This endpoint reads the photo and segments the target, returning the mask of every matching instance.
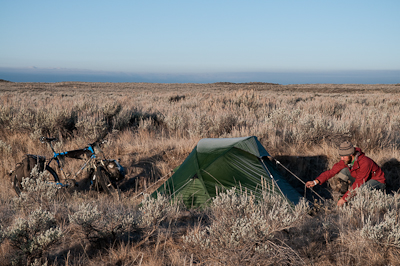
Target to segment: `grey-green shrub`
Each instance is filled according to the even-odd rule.
[[[363,238],[374,241],[376,244],[390,246],[400,247],[400,227],[398,214],[400,210],[400,195],[396,192],[392,194],[388,194],[380,190],[372,190],[366,187],[363,187],[355,190],[356,195],[351,199],[347,205],[339,209],[344,226],[350,229],[357,230]]]
[[[266,241],[273,239],[273,233],[295,225],[298,222],[306,215],[308,208],[304,200],[294,207],[280,195],[268,192],[268,189],[264,189],[262,195],[262,199],[256,200],[255,196],[242,191],[232,188],[214,198],[209,210],[212,223],[201,230],[194,230],[184,237],[184,242],[191,245],[197,245],[204,249],[220,250],[242,248],[251,248],[260,252],[260,247],[265,246]]]
[[[146,194],[142,202],[142,206],[139,208],[140,216],[139,224],[143,226],[155,226],[159,224],[168,218],[172,218],[176,217],[179,212],[180,207],[178,203],[174,202],[170,202],[168,198],[162,195],[158,194],[156,199],[151,197]]]
[[[35,258],[41,258],[44,254],[47,251],[60,240],[63,235],[61,229],[56,226],[56,222],[53,214],[40,208],[31,213],[26,219],[22,218],[17,218],[11,226],[4,231],[4,238],[8,238],[10,245],[19,251],[16,255],[21,255],[23,256],[17,259],[22,259],[26,258],[28,262]]]
[[[5,142],[1,140],[0,141],[0,154],[1,152],[4,156],[8,156],[12,151],[12,147],[8,144]]]
[[[94,241],[100,238],[109,238],[116,239],[125,233],[130,232],[136,227],[137,221],[136,213],[132,210],[128,210],[119,206],[112,206],[102,211],[98,211],[98,206],[93,203],[84,203],[78,206],[79,210],[68,216],[70,223],[78,226],[86,236],[87,239]]]
[[[96,206],[90,203],[82,203],[79,207],[78,211],[77,211],[71,215],[68,215],[70,223],[78,225],[82,230],[88,239],[93,234],[97,234],[95,233],[99,231],[100,224],[99,226],[100,219],[102,215],[98,210]]]
[[[339,210],[342,220],[347,221],[356,219],[363,223],[369,218],[374,224],[379,221],[383,218],[383,215],[393,210],[400,210],[400,194],[396,193],[388,194],[383,191],[374,189],[372,190],[367,187],[363,187],[359,188],[352,192],[355,196],[349,200],[349,202],[341,208]],[[348,225],[349,226],[353,225],[350,222]]]
[[[53,202],[56,198],[58,190],[57,186],[52,182],[47,181],[51,174],[47,171],[42,172],[38,171],[37,165],[32,169],[30,178],[23,178],[21,184],[23,189],[20,196],[13,199],[16,207],[22,209],[32,209],[34,206],[48,208],[51,202]]]
[[[338,216],[334,215],[326,218],[332,220],[333,224],[337,224],[343,243],[351,246],[353,243],[346,242],[346,236],[353,234],[353,238],[358,237],[365,243],[369,243],[371,246],[376,245],[386,248],[391,247],[400,248],[400,221],[398,215],[400,208],[400,194],[396,192],[389,194],[380,190],[371,189],[367,187],[363,187],[352,191],[353,197],[343,206],[336,209]]]
[[[398,210],[392,210],[384,214],[383,220],[374,224],[369,217],[364,225],[360,231],[361,236],[365,237],[367,239],[371,240],[380,245],[393,246],[400,248],[400,227],[398,214]]]

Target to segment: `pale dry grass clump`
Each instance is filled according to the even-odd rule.
[[[0,265],[11,265],[12,261],[44,263],[53,265],[258,265],[399,265],[398,190],[400,186],[400,120],[399,87],[395,85],[321,84],[291,85],[286,86],[264,83],[235,84],[231,83],[199,84],[95,83],[70,82],[49,84],[43,83],[0,83],[0,171],[1,229]],[[147,197],[139,207],[144,194],[149,194],[171,174],[171,170],[182,163],[201,138],[216,137],[241,137],[255,134],[271,155],[277,158],[302,180],[311,180],[338,161],[337,147],[343,139],[350,140],[381,166],[387,179],[386,193],[362,191],[344,208],[337,209],[333,200],[327,199],[324,205],[314,205],[313,216],[303,216],[305,209],[295,210],[276,198],[267,198],[256,204],[251,196],[241,197],[234,193],[221,194],[209,209],[189,211],[162,198],[155,201]],[[99,138],[108,139],[102,150],[109,159],[118,159],[127,171],[126,179],[120,184],[121,196],[119,202],[104,195],[79,189],[71,193],[59,189],[54,195],[42,184],[26,183],[33,188],[17,200],[7,173],[27,154],[52,155],[48,146],[38,141],[41,135],[59,138],[56,151],[79,149]],[[19,250],[4,233],[16,228],[18,217],[27,221],[34,210],[41,210],[51,216],[52,228],[61,230],[63,237],[56,243],[42,246],[43,253],[31,253]],[[304,195],[304,185],[281,168],[285,176]],[[329,199],[329,187],[319,187],[318,193]],[[43,235],[47,228],[30,235],[30,239]],[[67,162],[72,169],[80,166],[79,162]],[[83,181],[85,176],[78,176],[77,181]]]
[[[268,193],[269,190],[263,188],[262,199],[256,201],[255,197],[246,193],[238,191],[234,188],[214,198],[210,208],[210,224],[202,228],[197,226],[184,237],[184,242],[188,245],[189,249],[197,255],[201,261],[208,261],[213,262],[219,265],[240,265],[244,263],[270,265],[284,264],[290,261],[292,265],[303,265],[304,263],[295,251],[276,241],[276,233],[299,224],[306,215],[308,209],[305,202],[301,202],[294,208],[283,198],[278,195]]]

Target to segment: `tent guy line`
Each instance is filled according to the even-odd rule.
[[[305,185],[307,184],[296,175],[287,168],[279,161],[271,156],[271,157],[276,163],[280,165],[287,171],[302,183],[304,184],[305,189],[304,189],[306,193],[306,191],[307,187]],[[309,188],[312,192],[316,194],[321,200],[325,202],[325,199],[316,192],[313,188]]]

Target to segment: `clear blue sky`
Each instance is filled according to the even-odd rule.
[[[0,0],[0,68],[20,68],[35,67],[41,69],[55,68],[136,73],[182,73],[315,71],[360,70],[400,70],[400,0],[370,1],[366,0],[310,1],[295,0],[257,1],[203,1],[150,1],[118,0],[114,1],[70,0],[35,0]]]

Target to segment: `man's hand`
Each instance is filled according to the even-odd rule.
[[[311,188],[320,183],[319,180],[315,179],[317,180],[311,181],[306,182],[306,186],[307,188]]]
[[[341,198],[338,202],[337,205],[339,207],[345,204],[347,202],[345,200]]]

